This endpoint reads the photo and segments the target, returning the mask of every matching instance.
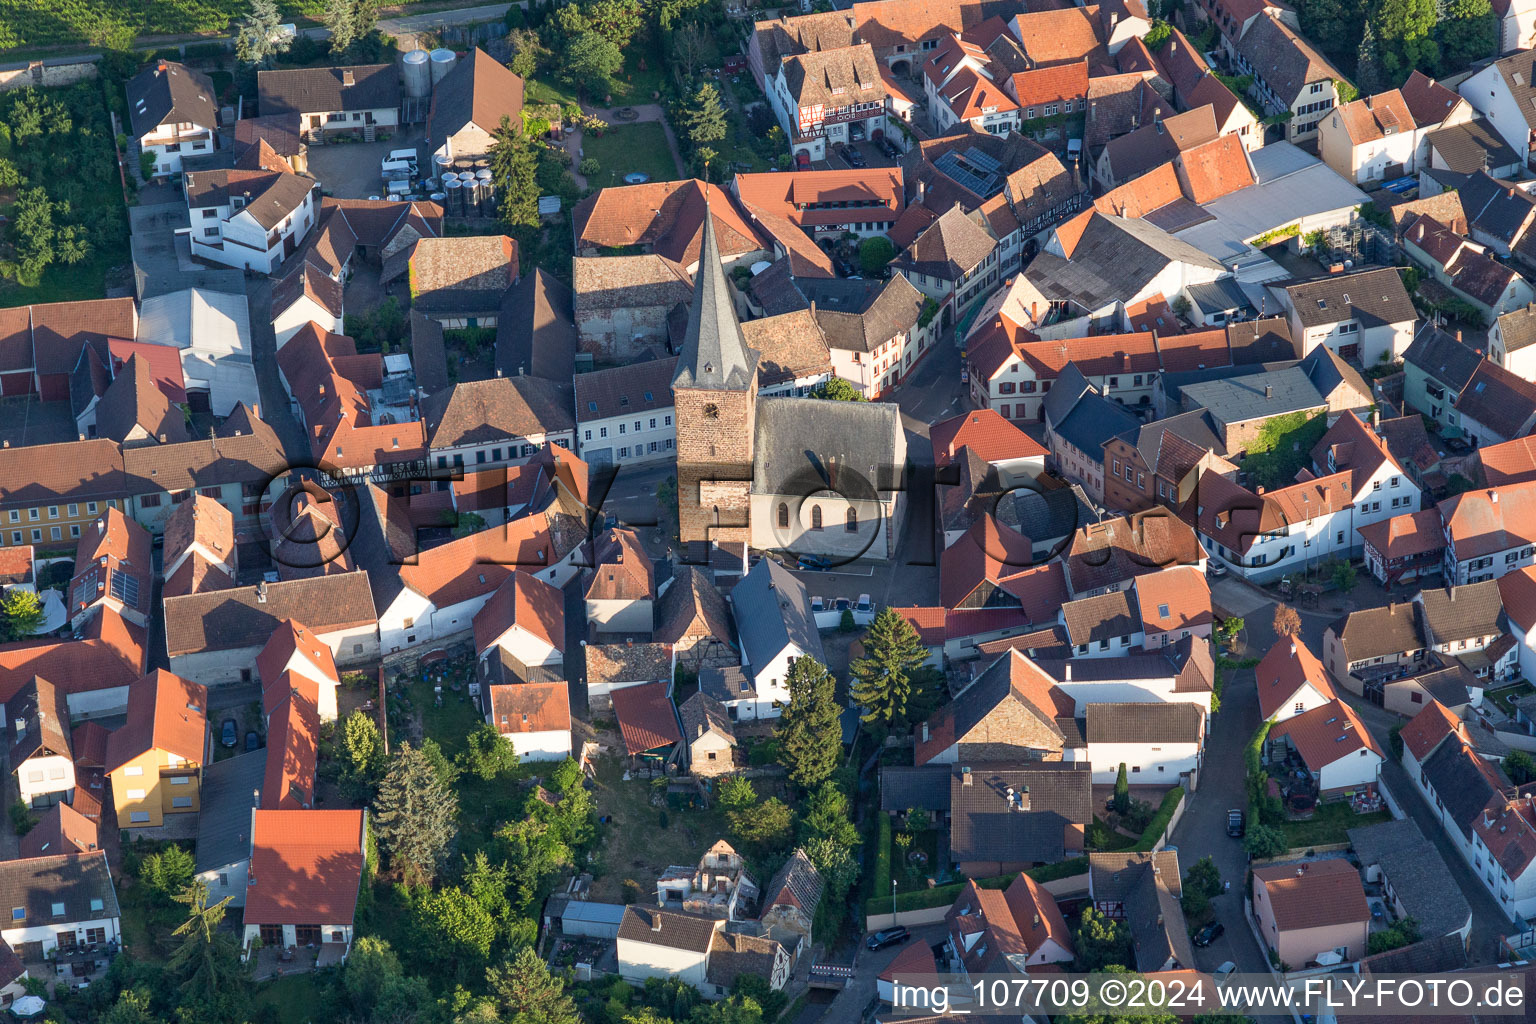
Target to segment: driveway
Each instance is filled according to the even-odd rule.
[[[382,196],[384,185],[381,175],[381,162],[393,150],[411,148],[418,149],[418,165],[423,175],[430,174],[430,154],[422,151],[425,138],[423,129],[418,126],[401,128],[390,140],[368,143],[342,142],[310,146],[308,152],[308,173],[321,182],[326,193],[339,198],[363,199]]]

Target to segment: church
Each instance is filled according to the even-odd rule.
[[[702,249],[686,331],[673,378],[681,542],[744,543],[757,550],[785,549],[796,555],[818,555],[837,560],[892,558],[900,538],[905,495],[906,442],[897,405],[790,397],[758,397],[759,353],[746,343],[718,253],[712,217],[705,216]]]

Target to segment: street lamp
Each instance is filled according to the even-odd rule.
[[[896,901],[897,880],[894,877],[891,882],[892,888],[892,908],[893,926],[899,923]]]

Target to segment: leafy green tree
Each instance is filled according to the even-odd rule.
[[[487,782],[515,769],[520,761],[511,743],[502,737],[491,723],[481,723],[468,735],[466,749],[459,754],[457,761],[459,768]]]
[[[179,845],[173,844],[143,858],[139,871],[139,879],[155,892],[174,899],[192,884],[195,873],[195,861],[191,853]]]
[[[339,756],[339,772],[341,784],[351,800],[365,800],[370,798],[384,768],[385,758],[382,740],[374,716],[357,709],[343,723]]]
[[[853,847],[860,842],[858,830],[851,819],[849,801],[844,791],[831,781],[822,783],[810,796],[801,821],[801,838],[804,843],[816,838],[825,838],[840,846]]]
[[[872,236],[860,242],[858,252],[861,268],[865,275],[872,277],[882,274],[886,267],[897,256],[897,250],[890,240],[882,236]]]
[[[513,900],[518,907],[526,907],[534,900],[546,879],[573,862],[573,852],[548,822],[527,816],[501,826],[496,835],[509,867]]]
[[[288,51],[293,39],[281,31],[282,17],[274,0],[253,0],[246,17],[240,24],[236,37],[236,58],[241,63],[270,67],[274,55]]]
[[[1215,628],[1215,635],[1219,646],[1230,650],[1236,643],[1245,626],[1244,618],[1237,616],[1230,616],[1217,624]]]
[[[860,392],[848,381],[842,378],[834,376],[813,388],[808,396],[813,398],[857,402],[866,400],[865,396]]]
[[[373,825],[380,848],[410,877],[429,880],[435,874],[456,834],[457,800],[419,749],[405,742],[395,755],[373,801]]]
[[[1075,970],[1082,972],[1102,971],[1107,966],[1125,964],[1130,956],[1130,938],[1123,923],[1109,918],[1097,910],[1090,907],[1084,910],[1074,940],[1074,947],[1076,951]]]
[[[346,961],[340,985],[355,1012],[357,1019],[366,1020],[372,1017],[374,1008],[381,995],[404,975],[399,960],[387,941],[374,936],[361,936],[355,941]]]
[[[1150,50],[1157,51],[1161,49],[1172,36],[1172,26],[1160,19],[1154,21],[1150,29],[1142,38],[1144,43]]]
[[[484,908],[499,928],[510,923],[512,918],[512,909],[508,896],[510,881],[510,872],[506,863],[493,863],[484,850],[478,850],[472,858],[466,856],[461,887]]]
[[[1261,824],[1250,823],[1244,843],[1246,852],[1253,858],[1259,859],[1278,856],[1288,849],[1288,842],[1283,831],[1277,827]]]
[[[1329,49],[1342,54],[1348,48],[1348,40],[1359,38],[1364,5],[1347,4],[1342,0],[1299,0],[1296,6],[1303,33],[1308,39],[1320,41],[1325,49]]]
[[[704,82],[678,111],[678,123],[684,135],[696,150],[725,138],[727,131],[727,117],[717,89],[713,83]]]
[[[339,54],[350,49],[373,31],[378,19],[378,0],[327,0],[319,20],[331,33],[330,48],[331,54]]]
[[[912,624],[892,608],[884,607],[875,617],[863,638],[865,656],[852,662],[848,668],[854,679],[850,692],[851,699],[863,709],[862,721],[879,724],[891,731],[903,730],[910,720],[915,704],[926,710],[930,702],[923,691],[933,689],[932,673],[924,668],[929,654]],[[914,688],[918,696],[914,702]]]
[[[728,812],[727,817],[728,826],[735,838],[763,849],[781,849],[789,839],[793,823],[793,814],[789,807],[778,798],[774,797],[754,806]]]
[[[569,995],[564,994],[564,980],[551,975],[543,959],[531,947],[524,947],[503,965],[491,967],[487,973],[487,983],[507,1024],[581,1024],[582,1019]]]
[[[229,933],[219,928],[233,896],[227,897],[215,904],[210,904],[207,884],[195,879],[187,888],[172,898],[188,907],[188,919],[175,929],[174,935],[182,937],[182,943],[171,956],[168,965],[172,974],[181,978],[180,989],[183,994],[201,1003],[208,1003],[220,996],[227,996],[243,985],[246,975],[238,950]]]
[[[1116,813],[1122,815],[1126,814],[1130,807],[1130,801],[1127,769],[1126,764],[1122,762],[1119,766],[1113,793],[1113,808]]]
[[[563,73],[568,81],[592,95],[601,95],[609,89],[613,77],[623,67],[623,56],[620,47],[596,31],[585,31],[568,38],[564,52]]]
[[[1506,774],[1515,785],[1524,785],[1532,781],[1536,781],[1536,761],[1528,752],[1521,750],[1512,750],[1503,761],[1503,767]]]
[[[756,803],[757,795],[749,779],[728,775],[721,783],[716,801],[721,808],[730,811],[749,807]]]
[[[44,610],[36,593],[22,588],[11,588],[0,599],[0,632],[6,641],[20,640],[32,635],[44,624]]]
[[[540,39],[537,32],[527,29],[516,29],[508,33],[506,41],[513,54],[508,68],[525,80],[533,78],[546,63],[549,57],[549,52]],[[514,6],[508,11],[520,10]]]
[[[504,117],[495,133],[495,143],[491,152],[491,169],[496,188],[499,216],[503,224],[510,229],[536,229],[540,224],[538,206],[539,191],[536,178],[538,163],[537,145],[526,137],[521,124],[514,124]]]
[[[1336,564],[1332,574],[1332,581],[1338,589],[1346,593],[1352,590],[1357,584],[1357,571],[1351,563],[1346,561]]]
[[[830,906],[840,906],[858,878],[859,870],[852,848],[827,836],[818,836],[808,840],[804,845],[806,855],[821,876],[826,890],[824,896]]]
[[[119,994],[117,1000],[100,1019],[101,1024],[164,1024],[163,1019],[151,1012],[151,995],[147,989],[139,988],[125,988]]]
[[[1204,856],[1190,866],[1185,875],[1184,886],[1185,890],[1192,888],[1202,892],[1209,897],[1214,897],[1222,893],[1222,881],[1219,870],[1210,856]]]
[[[1493,11],[1489,0],[1448,0],[1436,29],[1441,51],[1441,73],[1452,73],[1495,51],[1498,31],[1498,20]]]
[[[787,768],[790,780],[804,788],[816,786],[830,777],[842,756],[841,730],[839,720],[841,710],[835,699],[835,679],[822,664],[807,655],[794,660],[785,680],[790,699],[783,712],[775,734],[780,743],[780,761]]]
[[[1432,35],[1436,22],[1436,0],[1376,0],[1368,15],[1368,21],[1374,31],[1382,69],[1390,83],[1401,83],[1415,67],[1434,67],[1439,59],[1439,47]]]
[[[455,976],[462,982],[480,977],[496,937],[496,925],[488,911],[468,893],[458,887],[450,886],[422,892],[416,900],[416,931],[420,949],[440,965],[452,965]]]

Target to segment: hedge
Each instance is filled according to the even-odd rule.
[[[966,885],[966,880],[922,890],[898,894],[893,901],[892,896],[877,896],[866,901],[866,916],[871,915],[910,911],[950,905],[958,897]],[[1039,884],[1082,874],[1088,871],[1088,858],[1083,856],[1029,869],[1026,873]],[[985,889],[1006,889],[1017,877],[1016,873],[975,880],[978,887]],[[876,872],[880,870],[877,859]]]
[[[1150,852],[1162,838],[1184,795],[1184,789],[1176,786],[1165,795],[1158,810],[1144,831],[1140,840],[1131,850],[1137,852]]]

